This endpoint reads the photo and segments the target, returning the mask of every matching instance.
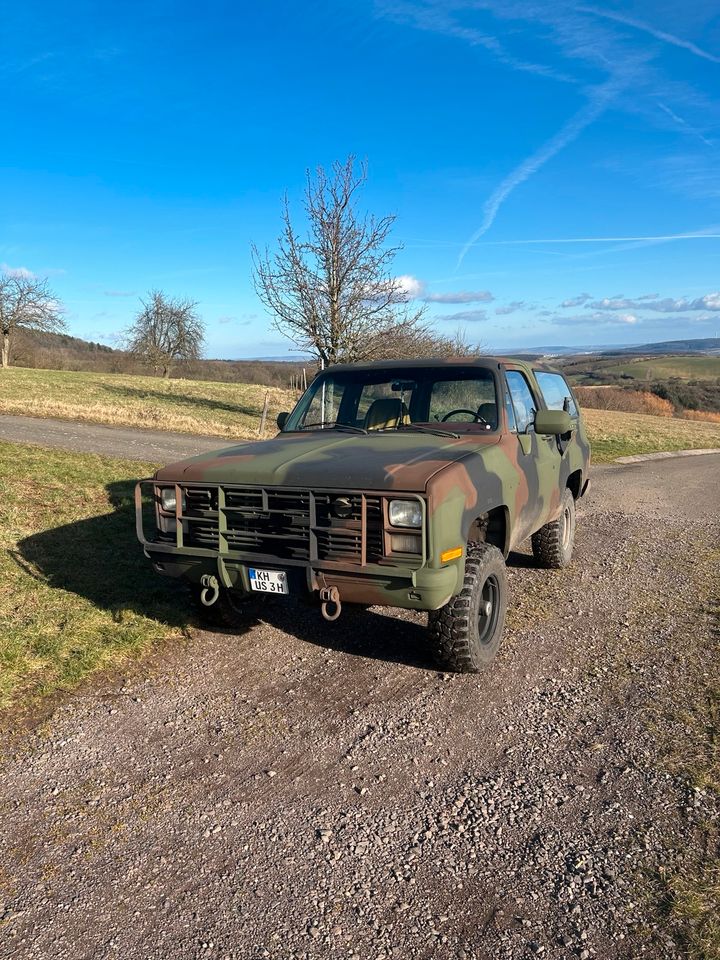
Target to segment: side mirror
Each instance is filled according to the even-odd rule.
[[[570,416],[566,411],[560,410],[540,410],[536,413],[534,426],[536,434],[545,435],[560,435],[568,433],[573,429],[573,422]]]
[[[279,430],[283,430],[289,416],[289,412],[282,412],[277,414],[276,422]]]

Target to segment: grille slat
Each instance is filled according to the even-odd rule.
[[[184,524],[183,541],[186,546],[219,549],[219,522],[221,513],[224,518],[223,538],[229,550],[240,553],[256,554],[279,559],[310,560],[310,544],[313,533],[318,560],[333,560],[360,565],[362,561],[362,494],[315,493],[315,525],[311,528],[311,494],[310,490],[282,491],[265,488],[224,488],[224,506],[221,512],[218,508],[218,487],[189,487],[183,487],[185,502],[182,515],[190,522]],[[366,531],[366,562],[373,563],[383,559],[383,514],[381,497],[365,496]],[[337,498],[342,498],[342,516],[337,516]]]

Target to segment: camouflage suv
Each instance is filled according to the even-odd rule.
[[[575,529],[575,502],[588,488],[589,444],[573,393],[560,373],[541,365],[485,356],[469,361],[403,361],[330,367],[313,381],[292,412],[278,416],[279,435],[266,441],[244,443],[167,466],[137,486],[138,536],[157,573],[188,580],[209,622],[229,623],[252,596],[309,595],[317,600],[326,619],[337,619],[344,604],[378,604],[429,611],[429,633],[436,655],[445,668],[476,672],[493,660],[501,640],[507,600],[505,559],[512,548],[531,537],[534,556],[545,567],[564,567],[571,559]]]

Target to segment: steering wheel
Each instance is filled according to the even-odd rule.
[[[481,422],[487,425],[487,421],[476,411],[464,408],[459,408],[450,411],[446,415],[442,417],[440,422],[447,422],[453,415],[460,413],[470,414],[473,418],[473,422]]]

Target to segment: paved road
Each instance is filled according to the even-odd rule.
[[[576,560],[565,572],[539,571],[525,552],[510,558],[512,602],[503,650],[490,672],[477,676],[442,675],[432,668],[423,644],[424,616],[375,608],[326,625],[317,612],[280,601],[255,608],[236,632],[210,633],[197,629],[188,610],[188,640],[168,646],[119,677],[105,677],[66,699],[39,731],[9,741],[0,760],[0,958],[115,958],[354,958],[446,960],[676,958],[681,955],[651,912],[638,882],[682,867],[682,857],[720,811],[710,794],[690,794],[682,777],[666,773],[660,758],[665,743],[684,732],[667,719],[692,685],[688,667],[712,648],[720,494],[720,456],[600,469],[579,518]]]
[[[0,439],[30,443],[50,447],[160,463],[166,463],[230,445],[232,441],[226,438],[201,436],[123,427],[116,427],[68,421],[20,416],[0,415]]]

